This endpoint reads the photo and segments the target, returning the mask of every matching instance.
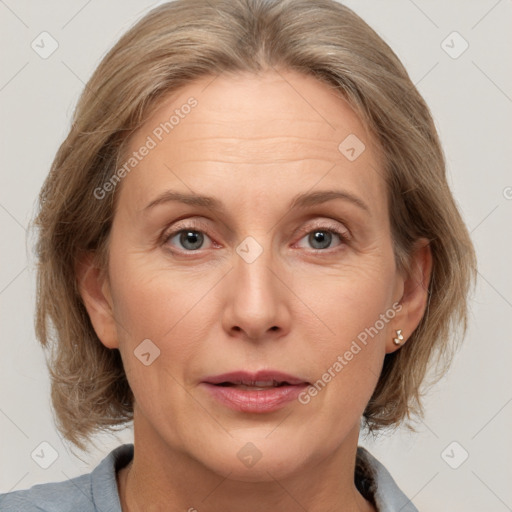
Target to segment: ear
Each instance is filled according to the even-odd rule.
[[[393,340],[397,331],[393,331],[386,342],[386,353],[391,353],[399,349],[405,344],[412,333],[418,326],[425,312],[429,298],[429,286],[432,269],[432,255],[430,245],[428,239],[422,238],[416,243],[415,248],[410,258],[410,271],[405,275],[401,277],[403,284],[403,293],[401,299],[398,301],[401,306],[400,310],[396,315],[393,322],[394,329],[400,329],[404,338],[401,345],[396,345]]]
[[[91,322],[98,337],[103,344],[108,348],[112,349],[119,347],[117,333],[116,324],[113,312],[113,306],[107,272],[99,267],[95,260],[95,255],[92,253],[86,253],[80,257],[76,267],[76,273],[79,291],[90,318]]]

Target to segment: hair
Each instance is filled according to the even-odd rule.
[[[311,76],[339,91],[353,108],[382,151],[388,195],[390,224],[397,269],[410,273],[410,257],[419,238],[426,238],[430,243],[433,260],[426,311],[416,330],[401,349],[385,356],[381,376],[361,418],[370,433],[423,416],[422,398],[428,369],[437,369],[431,384],[444,374],[467,328],[468,294],[475,276],[476,258],[470,238],[447,183],[444,156],[430,111],[397,56],[375,31],[350,9],[333,0],[178,0],[157,6],[127,31],[105,56],[86,85],[75,110],[69,133],[59,149],[40,193],[38,211],[34,223],[38,230],[37,251],[38,258],[36,320],[36,336],[48,353],[47,362],[51,378],[51,397],[59,431],[81,450],[96,431],[115,430],[133,419],[133,395],[125,374],[119,350],[106,348],[97,337],[79,292],[75,263],[85,254],[92,254],[99,267],[107,271],[109,234],[115,210],[119,187],[115,187],[100,201],[93,192],[112,178],[132,135],[169,94],[202,77],[224,73],[259,73],[274,69],[292,70]]]

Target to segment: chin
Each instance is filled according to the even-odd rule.
[[[230,480],[246,482],[266,482],[288,478],[306,467],[311,460],[315,458],[313,454],[308,455],[301,446],[283,445],[282,441],[273,443],[268,440],[261,440],[242,442],[238,440],[228,446],[223,447],[220,452],[216,451],[210,452],[208,458],[202,457],[198,460],[212,471],[223,476],[229,475]]]

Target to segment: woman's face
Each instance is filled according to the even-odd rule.
[[[190,457],[218,473],[249,481],[282,477],[335,455],[348,443],[355,448],[361,416],[376,385],[385,354],[397,348],[392,343],[400,324],[404,280],[395,268],[383,168],[373,143],[353,110],[330,87],[308,76],[284,71],[250,75],[208,77],[185,87],[163,104],[132,138],[127,158],[133,157],[122,180],[110,240],[109,281],[102,287],[115,319],[116,331],[112,336],[96,317],[93,323],[107,347],[119,347],[135,401],[135,430],[146,442]],[[272,380],[291,383],[277,388],[269,386]]]

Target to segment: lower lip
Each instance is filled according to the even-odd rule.
[[[307,386],[307,384],[293,385],[269,388],[264,390],[250,390],[242,389],[232,386],[220,386],[207,383],[201,383],[209,393],[220,402],[232,409],[243,412],[258,413],[272,412],[281,409],[287,404],[297,399],[299,395]]]

